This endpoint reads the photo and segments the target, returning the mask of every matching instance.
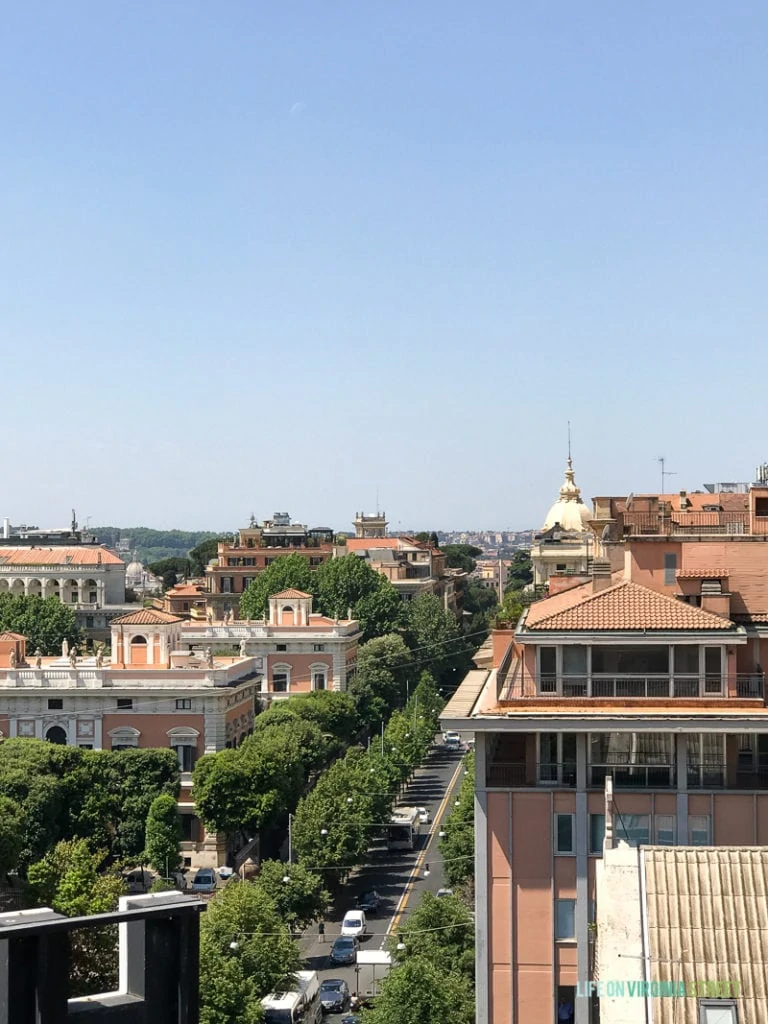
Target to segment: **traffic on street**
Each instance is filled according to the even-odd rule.
[[[355,994],[362,999],[374,996],[388,968],[383,953],[389,936],[393,935],[426,890],[438,894],[447,888],[437,842],[440,826],[448,814],[463,772],[461,747],[440,739],[433,747],[399,797],[398,806],[414,817],[413,849],[384,848],[371,854],[369,863],[357,869],[344,887],[332,911],[320,927],[316,925],[306,931],[300,940],[306,969],[317,971],[321,986],[321,1000],[327,1013],[348,1013]]]

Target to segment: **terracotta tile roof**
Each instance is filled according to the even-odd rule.
[[[271,598],[288,599],[303,599],[310,598],[312,595],[301,591],[297,589],[290,588],[271,595]]]
[[[690,578],[723,579],[729,577],[729,570],[721,568],[684,568],[676,573],[677,578],[686,579]]]
[[[687,983],[729,979],[739,980],[739,1021],[767,1021],[768,1013],[768,849],[764,847],[648,847],[641,851],[645,866],[646,908],[652,978],[684,978]],[[654,998],[652,1019],[659,1024],[699,1024],[698,1000],[694,998]]]
[[[391,548],[396,549],[398,538],[392,537],[385,537],[381,538],[348,538],[345,546],[353,550],[364,550],[370,548]]]
[[[154,608],[143,608],[111,620],[111,625],[164,625],[184,621],[177,616]]]
[[[23,635],[8,631],[0,633],[0,641],[15,641],[26,640],[27,638]]]
[[[166,592],[166,596],[174,597],[191,596],[196,597],[207,593],[204,587],[198,584],[177,584]]]
[[[40,547],[17,547],[0,547],[0,565],[120,565],[125,563],[117,556],[102,546]]]
[[[524,630],[585,631],[680,630],[727,630],[735,628],[732,622],[684,602],[649,589],[631,581],[624,581],[594,593],[590,583],[531,605],[524,626]]]

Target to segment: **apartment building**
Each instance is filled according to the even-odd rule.
[[[179,804],[183,829],[183,854],[193,864],[221,864],[224,853],[215,836],[206,836],[195,816],[190,794],[194,764],[201,755],[236,746],[251,732],[260,665],[254,657],[215,657],[208,651],[201,658],[181,650],[181,618],[155,609],[140,609],[111,620],[111,659],[103,662],[101,655],[82,657],[63,651],[60,657],[36,657],[27,651],[25,637],[11,633],[0,634],[0,736],[33,738],[98,750],[130,747],[171,748],[177,753],[182,774],[182,790]]]
[[[252,516],[248,527],[239,531],[236,543],[219,543],[217,559],[206,568],[208,591],[208,605],[215,620],[223,620],[230,612],[237,616],[241,596],[251,582],[278,557],[290,554],[297,554],[306,558],[311,568],[315,568],[333,556],[333,531],[326,527],[312,528],[293,522],[287,513],[275,513],[271,519],[258,524]]]
[[[768,659],[768,488],[761,484],[736,493],[595,499],[594,520],[600,520],[599,545],[587,579],[574,578],[568,588],[530,606],[513,630],[495,632],[493,667],[470,672],[442,714],[443,728],[474,733],[476,741],[477,1024],[554,1024],[561,1005],[574,1007],[574,1024],[594,1024],[599,1013],[583,984],[594,978],[595,873],[604,843],[606,785],[612,786],[616,836],[632,846],[768,846],[768,711],[763,667]]]
[[[235,649],[255,659],[260,671],[259,697],[264,703],[296,694],[327,689],[344,692],[354,677],[359,643],[362,635],[359,622],[353,619],[335,620],[312,611],[312,595],[293,589],[287,589],[271,596],[268,617],[260,621],[235,620],[223,623],[188,622],[181,627],[180,642],[182,647],[188,650],[211,648],[216,650]]]

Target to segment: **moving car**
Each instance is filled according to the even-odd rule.
[[[357,953],[359,949],[359,943],[356,938],[340,936],[334,940],[330,954],[330,964],[355,964]]]
[[[213,893],[216,888],[216,876],[214,870],[210,868],[200,868],[197,872],[192,883],[192,891],[198,893]]]
[[[437,890],[436,895],[437,898],[453,896],[454,894],[452,888],[441,888]]]
[[[381,903],[381,898],[375,890],[370,890],[363,893],[358,897],[357,904],[358,908],[368,914],[374,914],[379,910]]]
[[[454,750],[461,750],[461,738],[459,733],[450,731],[443,734],[444,743],[447,748]]]
[[[367,924],[365,912],[361,909],[357,910],[351,910],[346,913],[341,924],[341,936],[348,937],[360,938],[367,933]]]
[[[420,823],[423,824],[430,824],[430,815],[428,809],[425,807],[418,807],[417,811]]]
[[[348,1008],[350,1000],[350,994],[347,982],[342,979],[336,978],[328,978],[322,981],[320,988],[320,1001],[324,1012],[342,1012]]]

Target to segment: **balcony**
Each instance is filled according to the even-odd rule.
[[[634,674],[592,673],[592,675],[539,675],[536,694],[524,694],[520,677],[515,679],[516,686],[509,686],[502,699],[514,699],[527,696],[536,697],[568,698],[645,699],[702,699],[735,697],[742,699],[765,701],[765,677],[763,673],[740,674],[730,678],[725,674],[708,674],[702,677],[697,674]],[[729,694],[729,687],[736,691]]]
[[[607,776],[612,776],[614,788],[619,789],[634,788],[667,789],[676,787],[676,773],[674,764],[589,764],[588,769],[588,785],[593,788],[604,789]]]
[[[682,511],[674,511],[670,513],[667,508],[666,515],[663,511],[647,512],[624,512],[621,516],[625,536],[666,536],[741,535],[750,534],[750,515],[747,510],[739,511],[690,512]],[[767,531],[758,528],[753,531],[761,534]]]

